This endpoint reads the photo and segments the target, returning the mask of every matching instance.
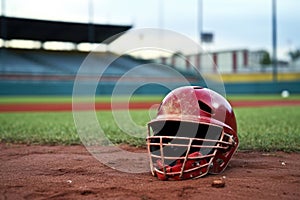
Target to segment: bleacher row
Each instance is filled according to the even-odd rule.
[[[139,93],[166,93],[167,91],[163,85],[167,85],[175,88],[182,85],[187,85],[181,80],[184,79],[195,85],[200,80],[197,76],[187,73],[181,72],[171,67],[162,65],[151,61],[140,60],[126,55],[120,56],[107,52],[93,52],[91,55],[86,52],[72,51],[55,51],[31,49],[7,49],[0,49],[0,95],[68,95],[72,94],[74,80],[81,77],[84,82],[94,81],[101,77],[99,84],[102,88],[96,90],[98,94],[110,94],[113,90],[117,81],[121,78],[127,77],[122,82],[124,89],[130,85],[130,87],[135,84],[145,84],[146,86],[139,90]]]
[[[57,51],[35,50],[9,49],[0,49],[0,54],[1,58],[0,69],[0,74],[20,74],[43,75],[76,75],[84,60],[87,58],[88,60],[84,67],[88,69],[84,70],[91,75],[95,75],[94,73],[96,72],[104,70],[104,75],[111,76],[121,76],[130,70],[135,68],[135,73],[137,76],[160,77],[172,77],[172,74],[165,72],[165,68],[160,65],[153,62],[150,63],[143,60],[135,59],[128,56],[122,56],[118,57],[117,55],[110,53],[94,53],[88,57],[88,53],[75,51]],[[148,65],[145,67],[138,67],[143,65]],[[109,61],[114,61],[108,65]]]
[[[1,55],[3,59],[1,63],[1,73],[14,73],[37,74],[60,74],[58,73],[67,74],[74,74],[78,68],[78,64],[84,60],[83,54],[78,54],[60,52],[60,53],[56,52],[52,52],[29,50],[1,49]]]

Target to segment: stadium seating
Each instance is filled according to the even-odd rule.
[[[41,75],[46,74],[69,75],[75,75],[78,71],[85,58],[87,57],[88,53],[75,51],[57,51],[35,50],[7,49],[0,49],[0,54],[2,57],[0,67],[0,73],[4,74],[12,73],[39,74]],[[147,64],[147,67],[144,67],[140,70],[135,71],[139,76],[172,77],[172,74],[166,73],[164,68],[159,66],[155,63],[150,61],[150,62],[133,58],[129,56],[123,56],[119,57],[111,53],[96,53],[89,62],[96,62],[91,67],[91,73],[93,73],[93,67],[97,67],[106,68],[104,75],[119,76],[136,67],[142,65]],[[117,58],[110,66],[106,66],[105,59],[114,59]]]
[[[84,69],[80,75],[87,75],[90,77],[102,77],[106,78],[101,84],[102,89],[98,92],[107,94],[111,93],[117,80],[125,74],[129,85],[135,84],[139,81],[144,81],[145,76],[149,83],[157,82],[163,84],[164,81],[170,82],[174,85],[173,89],[183,84],[180,80],[176,83],[172,83],[180,76],[189,78],[193,81],[198,82],[198,79],[193,75],[178,71],[170,67],[163,66],[153,61],[147,61],[134,58],[126,55],[120,56],[107,52],[101,52],[93,53],[90,57],[87,52],[71,51],[54,51],[35,49],[23,49],[1,48],[0,55],[1,60],[0,65],[0,95],[13,95],[18,94],[33,95],[47,94],[51,95],[55,94],[72,94],[72,89],[73,83],[78,72],[84,62]],[[151,85],[151,87],[147,86],[146,93],[166,93],[165,88]],[[89,60],[85,63],[86,57]],[[139,92],[144,93],[141,89]]]

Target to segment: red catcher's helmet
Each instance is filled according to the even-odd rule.
[[[162,180],[180,180],[194,178],[198,178],[208,173],[217,174],[221,173],[226,167],[230,159],[237,149],[238,145],[238,141],[236,119],[232,107],[224,97],[209,89],[200,87],[189,86],[178,88],[170,92],[163,100],[158,110],[157,117],[148,123],[148,131],[147,144],[150,161],[150,166],[152,174]]]

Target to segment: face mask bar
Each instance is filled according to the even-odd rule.
[[[201,177],[208,173],[209,169],[212,165],[213,160],[218,150],[223,150],[225,151],[233,145],[232,141],[223,141],[224,137],[227,138],[231,136],[222,131],[219,139],[207,139],[197,138],[183,137],[173,136],[151,135],[150,127],[148,124],[148,130],[147,145],[150,161],[150,166],[151,172],[153,176],[158,176],[159,179],[164,180],[181,180],[185,179],[194,178],[193,179]],[[166,152],[171,148],[181,148],[186,149],[181,151],[178,156],[174,155],[169,156]],[[204,149],[205,154],[200,153]]]

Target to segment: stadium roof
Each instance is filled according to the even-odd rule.
[[[98,43],[103,43],[103,42],[107,44],[111,42],[119,36],[114,36],[117,34],[123,34],[121,33],[128,30],[133,26],[106,25],[65,22],[52,21],[42,20],[28,19],[8,17],[0,16],[0,38],[7,40],[14,39],[31,40],[35,40],[43,42],[50,41],[70,42],[79,43],[85,42]],[[113,37],[108,41],[104,41],[111,37]]]

